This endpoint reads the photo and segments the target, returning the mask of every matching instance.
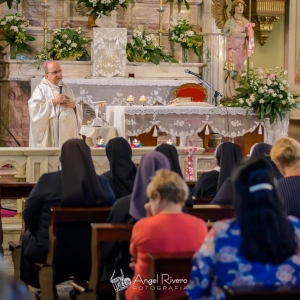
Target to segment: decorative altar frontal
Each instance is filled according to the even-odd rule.
[[[218,133],[225,137],[233,138],[244,135],[249,132],[253,132],[259,125],[265,127],[265,142],[272,144],[274,139],[280,136],[287,136],[289,121],[289,116],[286,116],[284,120],[276,122],[270,125],[268,119],[265,119],[264,122],[259,122],[256,115],[247,113],[246,109],[242,108],[216,107],[182,106],[132,106],[128,107],[116,106],[109,106],[107,109],[106,117],[110,125],[115,127],[118,131],[118,135],[127,138],[149,132],[154,125],[162,131],[174,137],[179,136],[181,140],[181,147],[185,144],[186,138],[195,135],[203,130],[204,128],[209,126],[215,133]],[[208,127],[206,132],[209,133]]]

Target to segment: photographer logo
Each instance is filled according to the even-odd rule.
[[[111,277],[110,281],[112,284],[116,293],[117,292],[124,290],[128,287],[130,286],[131,282],[130,278],[126,277],[124,279],[124,275],[122,269],[120,269],[121,273],[121,276],[113,278],[113,277],[115,273],[115,269],[112,276]]]

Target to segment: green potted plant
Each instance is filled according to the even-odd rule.
[[[60,60],[60,59],[65,60],[76,60],[83,57],[89,58],[89,55],[86,49],[88,42],[84,35],[83,36],[81,27],[76,29],[70,28],[62,28],[53,30],[53,39],[51,42],[51,46],[48,51],[51,57]]]
[[[3,17],[0,21],[0,28],[3,32],[3,36],[1,40],[5,40],[8,44],[6,46],[10,45],[10,59],[16,59],[17,53],[25,52],[32,53],[31,47],[27,43],[27,41],[34,41],[35,38],[26,34],[25,27],[28,26],[28,21],[23,17],[17,13],[13,14],[8,14]]]
[[[131,43],[127,43],[126,50],[127,57],[129,61],[146,62],[152,61],[155,64],[159,64],[160,61],[171,62],[178,62],[170,55],[166,54],[163,50],[163,48],[155,44],[156,39],[153,34],[147,35],[143,26],[138,26],[133,32],[132,38],[130,42]]]

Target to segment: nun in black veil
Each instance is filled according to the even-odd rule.
[[[101,177],[107,179],[110,185],[113,190],[116,199],[132,194],[134,182],[137,170],[135,165],[132,161],[132,150],[128,142],[124,138],[120,137],[117,137],[110,140],[109,141],[106,146],[106,154],[109,161],[110,166],[110,170],[102,174]]]
[[[42,175],[33,189],[26,203],[23,213],[23,219],[28,229],[24,236],[22,244],[21,263],[21,280],[35,288],[39,288],[39,282],[34,262],[45,263],[49,246],[49,237],[48,228],[50,213],[50,208],[54,206],[77,207],[108,206],[112,205],[115,200],[114,195],[106,179],[101,178],[97,175],[92,161],[90,148],[86,145],[84,141],[79,139],[71,139],[63,144],[61,152],[61,162],[62,170],[57,172],[47,173]],[[72,229],[68,231],[69,228],[61,228],[57,234],[63,235],[64,238],[60,238],[57,244],[57,253],[67,253],[59,257],[57,265],[59,266],[59,261],[74,263],[74,258],[78,263],[78,255],[80,255],[82,269],[72,270],[68,273],[58,270],[56,275],[57,283],[68,280],[70,276],[78,275],[88,279],[90,272],[91,259],[90,254],[91,253],[90,246],[91,235],[90,224],[80,226],[76,224],[72,224]],[[72,248],[72,241],[83,238],[76,249]],[[73,231],[76,226],[76,233]]]
[[[239,145],[229,142],[224,142],[218,146],[216,157],[220,164],[220,171],[218,179],[217,190],[217,194],[213,199],[211,203],[212,204],[227,205],[225,204],[231,205],[232,201],[233,190],[232,185],[230,178],[233,171],[236,167],[243,159],[243,153],[241,148]]]

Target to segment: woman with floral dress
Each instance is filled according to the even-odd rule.
[[[281,200],[278,196],[274,183],[274,176],[270,164],[262,158],[250,158],[237,169],[232,177],[234,188],[237,195],[233,202],[236,212],[236,218],[217,222],[209,232],[201,248],[194,255],[190,281],[187,288],[187,293],[190,299],[224,299],[223,286],[276,285],[300,285],[300,221],[294,217],[287,217]]]

